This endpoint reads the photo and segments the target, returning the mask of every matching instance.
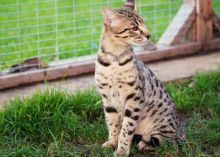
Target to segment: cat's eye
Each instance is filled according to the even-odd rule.
[[[138,29],[138,27],[137,26],[130,28],[134,31],[137,31]]]

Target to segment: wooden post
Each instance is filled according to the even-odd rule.
[[[193,2],[196,0],[184,0],[184,2],[173,19],[172,21],[167,28],[158,42],[159,45],[164,45],[168,46],[173,45],[177,45],[181,43],[181,41],[184,37],[191,27],[193,23],[196,19],[195,3]]]
[[[204,43],[205,43],[212,39],[213,37],[213,35],[212,12],[211,0],[196,0],[196,11],[197,15],[196,24],[196,32],[197,30],[196,36],[197,42]],[[204,45],[202,49],[205,50],[209,49]]]

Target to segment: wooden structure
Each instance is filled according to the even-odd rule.
[[[209,50],[208,45],[203,45],[203,44],[212,40],[213,38],[213,25],[217,26],[218,30],[220,30],[219,27],[220,22],[218,16],[213,12],[211,4],[211,0],[184,0],[184,2],[177,14],[157,44],[161,44],[169,46],[174,45],[180,44],[184,37],[186,41],[190,39],[188,38],[191,37],[191,41],[194,41],[202,44],[202,49],[207,50]]]
[[[213,34],[214,30],[220,32],[220,19],[214,12],[211,5],[211,0],[184,0],[184,1],[178,12],[162,36],[157,45],[156,44],[157,49],[150,51],[144,50],[140,52],[137,52],[137,57],[146,63],[152,61],[167,58],[178,56],[193,54],[201,51],[220,50],[220,37],[214,38]],[[0,90],[26,84],[29,84],[39,82],[61,79],[68,77],[91,73],[93,73],[95,68],[94,62],[95,60],[95,55],[89,57],[78,60],[79,61],[74,60],[70,63],[61,66],[48,68],[46,69],[33,71],[14,74],[2,76],[0,76]]]

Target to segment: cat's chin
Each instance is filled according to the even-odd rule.
[[[141,46],[148,45],[150,43],[147,41],[143,42],[132,42],[131,45],[136,46]]]

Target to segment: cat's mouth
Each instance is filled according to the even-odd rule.
[[[144,45],[148,43],[148,39],[147,38],[139,37],[137,38],[136,38],[134,42],[137,44],[142,45]]]
[[[140,41],[134,41],[132,44],[136,46],[141,46],[149,44],[149,41],[147,40],[144,40]]]

